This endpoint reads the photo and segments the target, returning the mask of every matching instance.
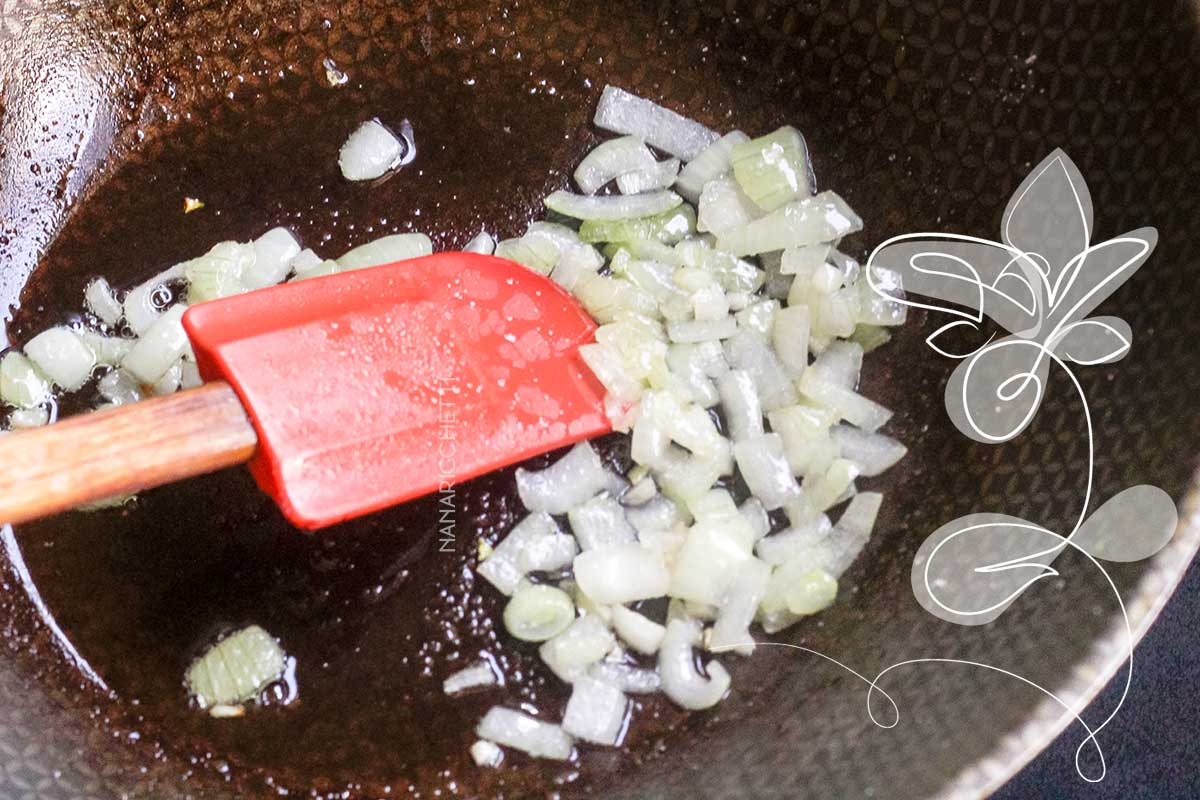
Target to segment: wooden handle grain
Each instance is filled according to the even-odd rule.
[[[235,392],[227,383],[215,382],[191,390],[73,418],[42,428],[0,436],[0,522],[15,523],[48,515],[111,496],[127,494],[248,461],[257,446],[257,436]]]

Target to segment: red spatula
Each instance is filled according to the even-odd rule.
[[[592,339],[595,325],[573,298],[553,282],[513,262],[479,254],[447,253],[275,287],[191,307],[184,318],[205,386],[0,438],[0,521],[18,522],[247,461],[259,485],[297,526],[314,529],[374,511],[609,430],[601,387],[578,355],[577,348]]]

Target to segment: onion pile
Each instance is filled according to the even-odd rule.
[[[478,727],[472,754],[480,765],[497,766],[505,745],[542,758],[569,759],[576,743],[619,746],[634,708],[629,695],[660,691],[683,709],[709,709],[730,692],[731,674],[714,656],[698,659],[698,652],[753,654],[755,625],[772,634],[828,607],[836,597],[838,580],[866,545],[883,497],[856,489],[857,478],[878,475],[904,457],[905,446],[880,432],[891,412],[857,392],[864,354],[888,340],[887,327],[904,323],[904,305],[872,291],[858,263],[836,250],[839,240],[863,225],[843,199],[829,190],[817,194],[805,139],[790,126],[755,139],[739,131],[719,134],[648,101],[607,86],[595,117],[597,126],[621,135],[593,148],[573,174],[579,193],[556,191],[545,202],[558,221],[533,223],[524,236],[497,242],[493,251],[552,278],[573,294],[601,326],[580,354],[607,390],[605,404],[614,429],[629,436],[633,466],[625,476],[609,471],[589,443],[580,443],[544,471],[516,470],[517,490],[528,512],[494,548],[482,546],[478,573],[508,598],[503,622],[514,638],[539,643],[538,654],[572,690],[560,724],[523,710],[494,707]],[[903,293],[898,275],[881,270],[874,281],[895,298]],[[486,253],[492,241],[482,233],[471,248]],[[741,484],[751,495],[738,505],[732,488]]]

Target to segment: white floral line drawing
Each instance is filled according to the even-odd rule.
[[[944,525],[927,538],[914,558],[911,578],[915,596],[926,610],[944,620],[965,626],[991,623],[1035,582],[1061,574],[1050,565],[1067,546],[1079,551],[1100,572],[1116,600],[1124,625],[1127,661],[1124,687],[1114,710],[1098,725],[1090,727],[1077,710],[1050,690],[1018,674],[990,664],[951,658],[913,658],[886,667],[872,680],[827,655],[797,645],[783,645],[824,658],[868,683],[867,712],[874,724],[887,729],[899,723],[898,705],[878,684],[891,671],[919,663],[957,664],[1004,674],[1037,690],[1062,707],[1088,734],[1075,751],[1075,770],[1085,782],[1102,782],[1108,769],[1097,735],[1116,717],[1128,696],[1133,670],[1133,637],[1129,618],[1117,586],[1100,561],[1131,562],[1151,557],[1168,543],[1177,526],[1177,511],[1168,494],[1150,485],[1132,486],[1116,494],[1091,513],[1095,463],[1094,427],[1086,395],[1070,365],[1089,366],[1119,362],[1133,347],[1129,325],[1117,317],[1086,317],[1146,262],[1157,242],[1157,232],[1148,226],[1093,245],[1093,211],[1087,186],[1075,164],[1057,149],[1032,170],[1012,196],[1003,216],[1000,242],[958,234],[907,234],[884,241],[870,255],[865,272],[874,291],[909,306],[954,316],[925,340],[937,353],[960,361],[947,385],[944,404],[957,430],[979,443],[996,444],[1013,440],[1032,423],[1043,397],[1051,364],[1061,368],[1077,392],[1087,438],[1086,489],[1077,519],[1068,535],[1001,513],[971,513]],[[949,331],[980,331],[986,317],[1010,334],[997,341],[993,335],[972,351],[954,354],[939,342]],[[870,705],[876,692],[886,698],[896,715],[890,724],[879,721]],[[1098,775],[1087,774],[1080,759],[1089,743],[1099,762]],[[914,295],[942,302],[937,304],[909,299]]]

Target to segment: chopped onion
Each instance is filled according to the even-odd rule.
[[[891,340],[891,336],[885,328],[860,323],[856,325],[851,340],[862,346],[865,353],[869,353]]]
[[[735,145],[731,150],[730,159],[738,184],[750,199],[765,211],[771,211],[797,198],[807,196],[812,193],[813,177],[806,143],[802,135],[792,126],[784,126],[765,136]]]
[[[615,631],[622,641],[634,650],[646,655],[653,655],[658,651],[665,633],[665,627],[649,619],[643,615],[622,605],[614,605],[612,609],[612,624]]]
[[[298,275],[314,269],[326,262],[311,249],[306,248],[302,250],[291,259],[290,266]]]
[[[710,632],[707,644],[709,650],[723,650],[730,649],[742,655],[751,655],[756,647],[748,629],[755,618],[759,605],[765,594],[772,570],[769,565],[757,559],[751,559],[738,564],[736,576],[721,599],[717,619]]]
[[[604,489],[608,482],[607,472],[595,451],[588,442],[581,442],[551,466],[541,471],[516,470],[516,479],[519,495],[526,508],[551,514],[562,514],[583,503]]]
[[[610,683],[585,674],[574,682],[571,695],[566,706],[562,724],[563,730],[573,736],[599,745],[614,746],[620,745],[628,725],[630,710],[629,701],[621,690]]]
[[[759,540],[755,546],[755,551],[759,558],[769,564],[776,565],[784,563],[796,557],[807,550],[817,547],[826,542],[833,527],[829,517],[820,513],[816,518],[804,524],[792,527]]]
[[[738,326],[751,329],[764,336],[772,336],[775,318],[781,309],[779,301],[772,299],[768,299],[750,303],[735,315]]]
[[[812,557],[814,553],[810,551],[774,568],[766,593],[760,606],[758,618],[765,632],[773,634],[797,622],[804,616],[819,612],[832,603],[836,596],[837,580],[820,568],[812,566]]]
[[[8,351],[0,361],[0,400],[10,405],[20,408],[33,408],[46,402],[50,395],[50,387],[47,378],[24,355],[16,351]]]
[[[230,634],[211,647],[188,668],[185,680],[189,693],[201,710],[216,705],[239,705],[257,697],[264,688],[283,677],[287,666],[287,656],[276,640],[260,626],[252,625]]]
[[[636,542],[636,531],[625,517],[624,510],[617,500],[607,494],[601,494],[568,511],[568,519],[572,530],[582,550],[586,551],[612,547]],[[579,562],[578,556],[575,560],[577,566]]]
[[[649,474],[645,474],[637,479],[631,486],[620,498],[621,504],[626,507],[643,505],[653,499],[658,493],[657,485]]]
[[[797,403],[796,392],[780,361],[764,335],[752,329],[742,328],[725,342],[726,357],[731,367],[743,370],[753,376],[763,409],[769,411]]]
[[[496,545],[477,567],[477,571],[503,594],[510,595],[516,590],[526,572],[522,565],[522,553],[541,539],[561,534],[557,524],[547,513],[535,511],[517,523],[501,542]]]
[[[469,752],[475,764],[481,767],[499,767],[503,761],[503,750],[493,742],[481,738],[471,745]]]
[[[808,308],[804,306],[789,306],[778,311],[775,315],[771,331],[772,343],[788,376],[794,379],[803,373],[808,363],[810,320]]]
[[[445,694],[452,695],[478,688],[490,686],[503,685],[503,679],[490,659],[485,658],[451,674],[443,681],[443,690]]]
[[[709,455],[687,455],[685,451],[669,452],[661,469],[659,480],[663,493],[679,503],[686,504],[698,498],[706,492],[724,475],[730,474],[732,470],[732,457],[726,441],[721,439],[721,446],[716,453]]]
[[[838,448],[830,436],[829,431],[835,415],[823,408],[805,405],[793,405],[769,412],[768,417],[772,431],[782,438],[789,465],[794,474],[803,476],[814,473],[823,473],[839,454]]]
[[[763,424],[763,413],[760,401],[755,389],[754,381],[750,374],[742,370],[730,370],[718,379],[722,407],[731,438],[736,442],[762,435],[764,431]]]
[[[56,385],[68,391],[76,390],[86,382],[96,364],[95,355],[73,330],[65,326],[57,326],[49,329],[31,339],[24,348],[29,361]]]
[[[50,414],[48,409],[44,407],[37,407],[33,408],[19,408],[12,411],[9,416],[9,426],[12,431],[46,426],[50,421]]]
[[[753,531],[755,539],[759,540],[769,534],[772,526],[770,518],[761,501],[754,496],[744,501],[738,508],[739,513]]]
[[[643,170],[647,171],[654,170],[657,164],[655,157],[638,136],[623,136],[618,138],[607,140],[594,148],[585,156],[575,171],[573,176],[580,191],[587,195],[593,195],[606,184],[620,176]]]
[[[106,279],[102,277],[98,277],[89,282],[85,290],[85,305],[100,321],[107,325],[116,325],[123,315],[123,309],[114,292]]]
[[[243,274],[254,264],[255,250],[252,244],[225,241],[217,244],[204,255],[184,263],[184,272],[188,285],[188,303],[195,304],[238,294],[248,290],[242,280]],[[144,334],[150,327],[140,330],[134,329],[139,335]],[[126,317],[132,322],[129,312],[127,297]]]
[[[98,381],[98,391],[107,401],[114,405],[120,405],[139,402],[143,397],[139,382],[128,373],[120,369],[113,369]]]
[[[715,606],[719,603],[733,576],[739,563],[751,558],[754,534],[745,521],[739,518],[712,522],[697,522],[689,529],[685,542],[673,561],[669,593],[671,597]]]
[[[155,384],[183,354],[188,344],[187,335],[181,322],[186,306],[177,303],[150,326],[122,361],[121,367],[144,384]]]
[[[640,506],[625,509],[625,518],[635,527],[641,539],[647,532],[668,530],[678,523],[687,521],[677,504],[668,498],[660,494]]]
[[[603,90],[593,121],[598,127],[617,133],[634,135],[652,146],[690,162],[719,137],[715,132],[662,106],[609,84]]]
[[[701,232],[711,232],[719,237],[734,233],[762,216],[764,212],[745,194],[735,181],[729,178],[719,178],[705,185],[699,199],[697,215],[697,229]],[[720,250],[728,250],[722,246]]]
[[[617,177],[617,185],[620,192],[625,195],[654,191],[671,187],[680,171],[680,159],[672,158],[661,162],[657,162],[651,167],[636,170]]]
[[[870,433],[845,425],[837,425],[831,429],[830,433],[842,456],[854,463],[860,474],[869,477],[879,475],[897,463],[907,453],[907,448],[897,440],[879,433]]]
[[[168,285],[184,278],[189,263],[185,262],[176,265],[160,273],[129,291],[123,303],[124,317],[130,329],[137,335],[143,334],[161,314],[170,303],[170,293]]]
[[[494,238],[485,230],[481,230],[478,234],[468,241],[461,249],[465,252],[470,252],[490,255],[494,253],[496,243]]]
[[[524,236],[500,241],[495,245],[494,256],[516,262],[536,272],[545,275],[550,273],[558,261],[559,251],[555,243],[546,237],[532,236]]]
[[[570,597],[560,589],[547,585],[530,585],[517,588],[505,608],[503,616],[506,630],[517,639],[530,642],[543,642],[563,632],[575,618],[575,606]]]
[[[182,375],[182,359],[178,359],[170,366],[160,379],[153,384],[150,389],[150,393],[155,396],[163,396],[171,394],[178,390],[180,386]]]
[[[186,389],[195,388],[202,385],[203,381],[197,365],[195,361],[185,357],[182,362],[180,381],[181,388]]]
[[[880,326],[895,326],[904,324],[907,317],[907,306],[902,302],[904,295],[902,279],[899,273],[879,267],[872,267],[867,280],[860,280],[857,285],[860,300],[857,322]]]
[[[595,275],[603,265],[603,258],[592,246],[585,243],[579,243],[563,251],[550,274],[551,279],[555,281],[569,291],[573,290],[583,275]]]
[[[570,566],[578,552],[577,540],[572,536],[564,534],[553,534],[535,539],[518,554],[518,564],[524,573],[537,572],[557,572]]]
[[[841,418],[869,432],[874,432],[884,425],[891,417],[891,412],[878,404],[855,392],[825,381],[814,371],[806,371],[800,378],[799,388],[803,395],[813,401],[837,413]]]
[[[862,492],[853,497],[829,536],[828,544],[832,552],[831,561],[826,565],[826,571],[836,578],[840,577],[857,557],[869,539],[882,502],[882,495],[875,492]]]
[[[627,694],[649,694],[659,690],[661,684],[658,674],[655,670],[636,667],[629,664],[605,660],[594,665],[590,669],[588,674],[593,677],[615,686]]]
[[[770,433],[747,438],[734,444],[733,451],[740,474],[752,493],[760,500],[768,511],[782,507],[799,496],[800,488],[792,473],[784,453],[783,441],[778,434]]]
[[[276,227],[263,234],[253,242],[254,259],[253,264],[247,267],[241,275],[242,282],[247,288],[254,289],[263,288],[281,283],[292,269],[293,260],[301,253],[300,243],[286,228]]]
[[[812,368],[822,381],[852,392],[857,388],[863,360],[863,350],[860,345],[847,341],[834,341],[814,361]]]
[[[674,244],[695,233],[696,227],[696,214],[689,205],[678,205],[660,213],[626,218],[610,219],[585,219],[580,227],[579,234],[582,241],[593,243],[598,242],[624,243],[634,241],[644,242],[653,241],[668,245]],[[635,195],[630,198],[647,197],[652,195]]]
[[[432,254],[432,243],[428,236],[422,233],[408,233],[391,235],[377,239],[352,249],[337,259],[337,263],[342,270],[352,270],[382,265]]]
[[[688,320],[670,323],[667,327],[668,335],[672,342],[693,343],[726,339],[734,335],[737,331],[736,321],[730,315],[718,320]]]
[[[121,362],[135,344],[135,340],[116,337],[106,336],[86,329],[75,332],[94,354],[97,364],[107,366],[115,366]]]
[[[683,167],[675,183],[675,190],[689,202],[696,204],[705,186],[710,182],[722,176],[731,169],[730,155],[734,146],[750,140],[745,133],[735,130],[714,141]]]
[[[836,192],[826,191],[812,197],[790,203],[761,218],[720,233],[718,247],[737,256],[741,256],[831,241],[862,229],[862,221]]]
[[[338,163],[344,178],[351,181],[373,180],[383,175],[402,161],[407,152],[406,144],[375,118],[364,122],[352,133],[340,149]]]
[[[730,519],[739,516],[738,508],[728,490],[721,488],[710,490],[690,504],[689,509],[697,521],[718,521]]]
[[[807,276],[826,264],[832,247],[827,243],[816,244],[790,248],[782,251],[780,266],[780,272],[785,275],[792,275],[799,274]]]
[[[709,708],[721,700],[728,690],[731,682],[729,674],[721,664],[713,659],[705,666],[706,676],[697,671],[693,649],[702,640],[700,624],[692,620],[677,618],[669,621],[659,655],[659,672],[663,691],[672,701],[684,708],[694,710]]]
[[[315,264],[296,268],[296,273],[291,280],[294,281],[306,280],[335,274],[339,272],[339,266],[337,261],[331,260],[322,260]]]
[[[478,725],[475,732],[480,738],[519,750],[535,757],[559,760],[569,760],[573,750],[573,740],[560,726],[536,719],[520,712],[497,706],[490,709]]]
[[[585,673],[590,666],[604,658],[616,643],[615,638],[601,619],[594,613],[575,620],[568,628],[539,647],[539,655],[557,676],[567,682],[572,682]]]
[[[716,405],[720,400],[720,394],[710,377],[706,362],[708,355],[696,343],[672,343],[668,349],[666,360],[672,375],[680,381],[688,399],[697,404],[706,408]],[[718,348],[718,355],[723,365],[724,361],[723,352]]]
[[[630,218],[647,217],[670,211],[682,203],[682,198],[673,192],[665,190],[651,193],[630,196],[618,195],[595,196],[577,195],[561,190],[553,193],[545,199],[545,206],[558,214],[583,220],[622,220]]]
[[[574,574],[579,587],[596,602],[604,605],[621,604],[666,595],[670,582],[670,575],[661,553],[635,542],[605,546],[586,550],[574,559]]]

